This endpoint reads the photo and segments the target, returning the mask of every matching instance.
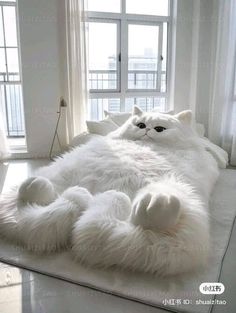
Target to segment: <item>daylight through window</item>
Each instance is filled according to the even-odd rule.
[[[144,110],[149,111],[155,108],[164,111],[168,108],[168,96],[169,86],[168,82],[169,76],[168,69],[170,45],[170,1],[166,0],[121,0],[104,0],[98,1],[92,0],[88,0],[88,9],[89,67],[89,88],[90,92],[89,111],[89,118],[94,120],[103,118],[103,111],[108,110],[112,112],[126,111],[130,111],[133,105],[137,104]]]
[[[5,127],[8,137],[24,137],[25,133],[23,109],[22,92],[20,68],[18,35],[17,26],[17,18],[16,1],[13,0],[7,1],[0,0],[0,109],[3,113]]]

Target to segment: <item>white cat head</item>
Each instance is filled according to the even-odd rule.
[[[157,112],[143,112],[139,107],[135,106],[133,110],[133,115],[127,120],[125,124],[111,134],[112,137],[128,139],[129,140],[139,140],[170,144],[187,141],[194,137],[195,137],[193,130],[192,132],[191,123],[192,115],[191,111],[183,111],[175,115],[171,115]]]

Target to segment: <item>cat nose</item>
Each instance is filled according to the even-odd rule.
[[[146,131],[149,131],[150,129],[151,128],[146,128]]]

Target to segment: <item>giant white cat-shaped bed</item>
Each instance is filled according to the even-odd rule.
[[[173,116],[159,113],[145,113],[135,106],[133,114],[126,123],[106,137],[96,138],[66,154],[50,165],[41,169],[36,177],[28,178],[16,191],[0,199],[0,234],[34,251],[49,252],[70,247],[76,259],[84,264],[104,267],[117,266],[130,269],[167,275],[181,273],[205,264],[207,260],[209,245],[209,229],[207,208],[210,194],[218,175],[218,167],[215,160],[202,146],[202,142],[190,126],[191,112],[185,111]]]

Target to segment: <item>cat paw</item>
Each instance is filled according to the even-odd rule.
[[[102,193],[95,196],[94,199],[92,206],[97,207],[99,206],[99,211],[104,211],[106,212],[106,216],[112,218],[116,218],[120,220],[126,220],[128,217],[130,213],[131,207],[131,203],[130,199],[125,193],[116,191],[114,190],[109,190],[103,193]]]
[[[46,178],[42,177],[31,177],[27,179],[21,184],[21,185],[18,190],[18,200],[22,201],[26,203],[35,203],[42,206],[47,205],[53,202],[57,197],[53,184]]]
[[[132,209],[131,220],[134,225],[139,225],[146,229],[159,230],[163,230],[168,229],[175,225],[178,221],[180,215],[181,207],[179,199],[175,195],[158,194],[146,193],[140,197],[135,201]]]
[[[88,206],[90,200],[93,198],[90,192],[85,188],[83,188],[78,186],[74,186],[67,189],[62,193],[61,197],[70,201],[71,202],[75,203],[77,205],[81,208],[84,208]]]

